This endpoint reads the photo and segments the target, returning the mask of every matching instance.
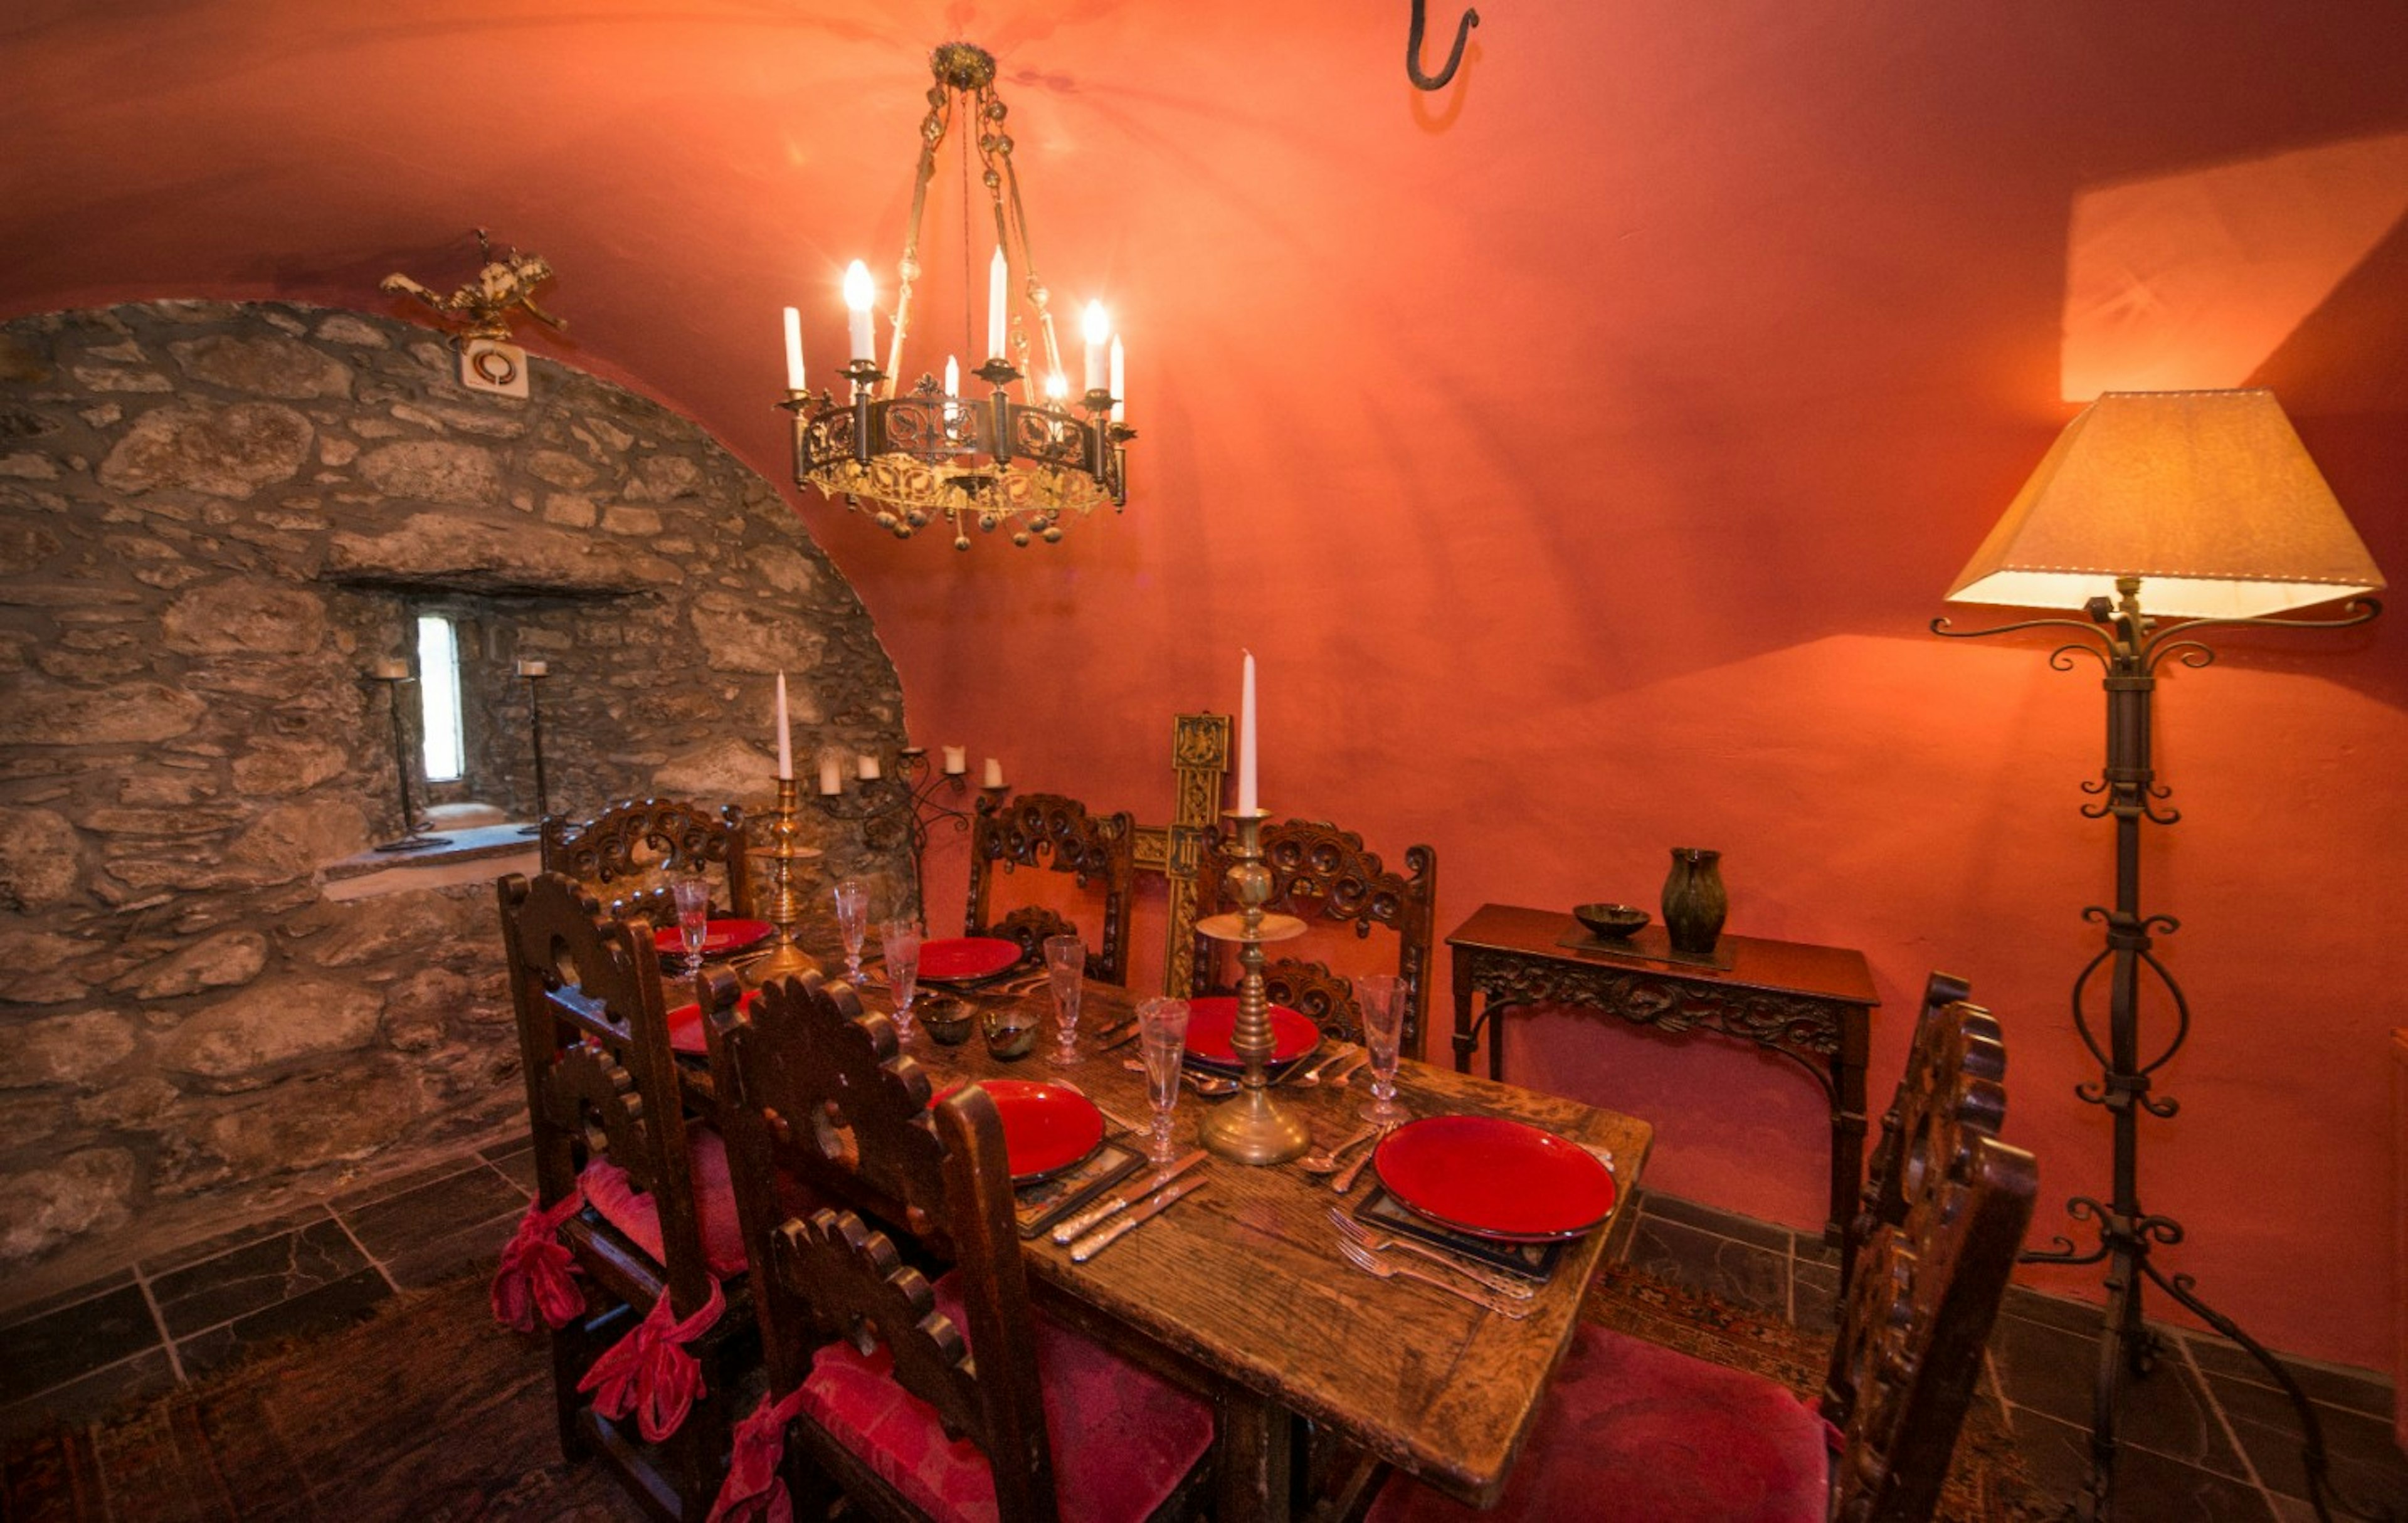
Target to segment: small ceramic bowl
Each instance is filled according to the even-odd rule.
[[[919,1003],[916,1014],[933,1041],[941,1045],[953,1046],[961,1044],[968,1039],[974,1025],[974,1011],[967,1001],[948,996],[938,996]]]
[[[1572,912],[1581,923],[1599,938],[1626,939],[1647,925],[1652,917],[1647,911],[1632,906],[1615,903],[1593,903],[1576,907]]]
[[[1039,1034],[1039,1024],[1033,1013],[1014,1006],[1003,1006],[984,1011],[981,1018],[988,1052],[992,1057],[1003,1061],[1013,1061],[1025,1056],[1034,1049]]]

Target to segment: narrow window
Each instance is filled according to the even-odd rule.
[[[465,747],[457,636],[452,620],[443,615],[422,615],[418,621],[419,665],[423,709],[424,772],[427,782],[457,781],[463,776]]]

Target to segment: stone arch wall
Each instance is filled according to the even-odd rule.
[[[788,672],[799,749],[890,750],[902,742],[900,685],[857,598],[774,490],[688,421],[623,389],[538,358],[527,401],[466,391],[448,346],[424,329],[367,315],[284,305],[170,302],[25,317],[0,325],[0,1275],[136,1238],[181,1217],[252,1215],[351,1169],[386,1166],[508,1123],[522,1103],[488,881],[332,901],[323,868],[399,831],[384,694],[363,675],[375,657],[405,654],[404,615],[421,603],[465,612],[474,792],[523,820],[535,812],[518,656],[541,656],[550,794],[565,813],[644,792],[767,803],[772,674]],[[872,852],[848,826],[824,838],[827,872],[909,873],[897,851]]]

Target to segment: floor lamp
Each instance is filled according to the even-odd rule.
[[[2106,944],[2076,976],[2071,998],[2076,1029],[2103,1070],[2099,1081],[2076,1086],[2077,1097],[2109,1111],[2114,1133],[2112,1198],[2072,1197],[2070,1215],[2097,1227],[2097,1246],[2079,1250],[2069,1237],[2025,1255],[2026,1261],[2106,1266],[2104,1323],[2095,1386],[2089,1484],[2076,1509],[2086,1519],[2113,1516],[2116,1413],[2125,1380],[2151,1370],[2158,1349],[2142,1316],[2145,1280],[2247,1351],[2286,1393],[2300,1418],[2311,1502],[2324,1519],[2331,1491],[2319,1422],[2299,1384],[2269,1351],[2196,1294],[2190,1276],[2167,1273],[2150,1256],[2183,1240],[2180,1223],[2142,1208],[2136,1173],[2140,1118],[2172,1116],[2178,1102],[2152,1093],[2152,1076],[2183,1045],[2192,1016],[2181,989],[2152,951],[2153,937],[2177,929],[2174,918],[2140,909],[2139,828],[2176,822],[2151,769],[2151,703],[2157,668],[2168,659],[2197,668],[2215,658],[2195,634],[2213,626],[2339,629],[2374,619],[2383,578],[2270,391],[2103,394],[2067,427],[1946,596],[1951,602],[2081,611],[2087,619],[2042,618],[1966,632],[1934,619],[1935,634],[1972,639],[2039,627],[2080,632],[2049,655],[2052,668],[2072,670],[2078,654],[2101,662],[2108,710],[2107,765],[2082,813],[2114,821],[2114,905],[2083,912],[2104,925]],[[2144,1055],[2138,1005],[2143,968],[2172,1003],[2175,1025],[2160,1051]],[[2084,1003],[2103,967],[2108,1010],[2103,1042]],[[2340,598],[2353,599],[2341,617],[2308,621],[2281,615]]]

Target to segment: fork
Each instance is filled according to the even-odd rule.
[[[1468,1289],[1405,1265],[1394,1264],[1343,1236],[1337,1241],[1340,1251],[1351,1265],[1382,1280],[1402,1276],[1437,1288],[1509,1319],[1518,1320],[1526,1316],[1531,1309],[1527,1303],[1511,1303],[1479,1289]]]
[[[1375,1253],[1398,1247],[1458,1273],[1488,1289],[1516,1300],[1526,1300],[1534,1296],[1532,1286],[1514,1282],[1496,1272],[1459,1260],[1439,1250],[1397,1235],[1376,1232],[1334,1205],[1327,1212],[1341,1236]]]

